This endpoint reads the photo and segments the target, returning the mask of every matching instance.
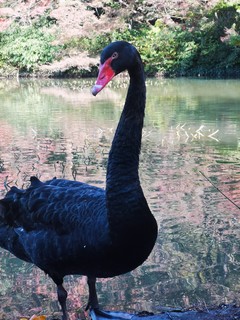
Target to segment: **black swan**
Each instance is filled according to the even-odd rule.
[[[98,78],[92,90],[93,96],[101,91],[112,78],[123,71],[128,70],[130,81],[126,100],[110,150],[107,169],[106,190],[80,182],[54,178],[43,183],[35,177],[31,177],[31,186],[24,190],[13,187],[9,190],[4,198],[0,200],[0,246],[14,254],[18,258],[34,264],[50,276],[57,286],[58,300],[61,306],[64,320],[68,319],[66,305],[67,293],[63,286],[63,279],[65,275],[76,274],[88,276],[89,296],[87,308],[100,312],[95,285],[96,278],[116,276],[130,271],[142,264],[147,258],[152,250],[157,236],[157,224],[149,208],[140,185],[138,170],[146,95],[145,78],[142,61],[138,52],[135,47],[124,41],[117,41],[108,45],[102,52]]]

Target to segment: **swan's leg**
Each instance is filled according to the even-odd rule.
[[[68,318],[67,313],[66,302],[67,296],[67,292],[64,288],[62,284],[58,284],[60,285],[57,285],[57,290],[58,300],[60,304],[62,310],[63,316],[62,315],[62,320],[67,320]]]
[[[122,320],[131,320],[134,314],[130,314],[122,312],[118,312],[106,311],[99,309],[99,305],[97,295],[96,288],[95,283],[96,285],[96,278],[94,277],[88,277],[87,281],[89,289],[89,299],[85,310],[91,309],[90,310],[90,315],[92,320],[104,320],[108,319],[117,320],[117,319]]]
[[[88,277],[87,280],[88,285],[89,289],[89,297],[87,305],[85,310],[92,309],[98,309],[99,307],[97,295],[96,288],[96,278],[94,277]]]

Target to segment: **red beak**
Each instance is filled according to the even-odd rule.
[[[92,88],[91,91],[94,96],[96,96],[107,84],[107,83],[111,81],[111,80],[115,75],[115,73],[111,66],[112,57],[110,57],[110,58],[106,60],[104,64],[100,64],[99,71],[99,73],[95,84]]]

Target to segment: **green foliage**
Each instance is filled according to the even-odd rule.
[[[199,73],[209,75],[213,75],[217,73],[224,75],[230,69],[239,68],[240,62],[240,51],[239,44],[240,38],[239,34],[230,35],[230,40],[225,42],[220,39],[224,37],[226,28],[230,28],[234,26],[236,32],[240,32],[240,14],[239,5],[223,2],[219,4],[211,11],[199,13],[200,11],[196,9],[196,12],[192,11],[186,19],[185,23],[167,26],[157,20],[154,26],[145,28],[141,31],[135,32],[134,37],[131,36],[132,30],[125,33],[129,35],[126,39],[134,42],[140,50],[144,62],[146,71],[150,74],[154,74],[158,73],[170,75],[196,75]]]
[[[42,21],[38,21],[37,23],[30,26],[20,26],[15,24],[4,32],[1,33],[0,42],[0,61],[18,68],[23,71],[31,71],[39,65],[48,63],[52,61],[55,57],[59,47],[52,44],[54,37],[50,34],[42,27],[43,23]]]
[[[214,76],[214,72],[223,75],[229,70],[239,67],[240,61],[240,37],[237,33],[240,29],[239,5],[234,4],[229,2],[221,1],[210,11],[199,10],[197,7],[187,14],[184,22],[167,25],[159,20],[156,21],[154,26],[144,25],[134,29],[116,30],[103,36],[94,36],[90,38],[80,39],[76,42],[79,49],[86,50],[93,54],[100,52],[102,48],[111,41],[118,40],[126,40],[136,45],[140,52],[144,63],[147,74],[152,75],[158,74],[169,75],[195,75],[202,74]],[[235,33],[229,37],[229,41],[222,41],[225,35],[226,28],[231,28],[234,26]]]
[[[73,38],[64,44],[64,49],[71,48],[76,48],[81,51],[86,51],[90,53],[91,55],[95,55],[99,53],[105,46],[111,42],[111,39],[110,34],[106,33],[105,35],[94,35],[91,37],[85,37]]]
[[[187,69],[192,66],[197,49],[197,46],[194,41],[191,33],[185,31],[179,26],[174,27],[170,28],[163,25],[157,22],[154,27],[151,27],[140,49],[142,53],[143,60],[146,65],[146,71],[151,74],[158,72],[163,73],[175,73],[176,71],[181,72],[182,69]]]
[[[141,5],[141,20],[138,16],[138,11],[133,9],[130,15],[118,17],[125,20],[125,30],[114,30],[102,34],[97,31],[93,33],[89,32],[89,36],[71,38],[63,47],[52,45],[54,38],[48,31],[56,21],[52,18],[44,16],[40,18],[30,26],[26,26],[15,23],[11,28],[4,32],[0,33],[0,68],[4,63],[20,69],[29,71],[36,69],[39,65],[49,63],[55,59],[60,48],[67,51],[72,48],[76,48],[80,51],[86,51],[91,55],[96,55],[110,42],[116,40],[125,40],[134,44],[140,51],[145,67],[146,72],[150,75],[160,74],[165,75],[207,75],[216,76],[216,74],[224,76],[230,70],[238,70],[240,65],[240,5],[238,0],[221,0],[210,10],[203,7],[192,7],[182,18],[179,14],[178,22],[174,22],[170,17],[165,24],[162,19],[156,20],[154,25],[145,22],[137,23],[137,21],[155,21],[142,18],[150,12],[142,0],[135,1]],[[123,7],[118,1],[110,0],[104,4],[104,8],[118,9]],[[98,19],[104,19],[100,15]],[[132,23],[128,22],[132,19]]]
[[[199,20],[198,28],[195,32],[196,38],[198,37],[199,48],[200,48],[197,62],[199,66],[210,69],[216,68],[226,70],[229,68],[235,68],[239,67],[240,61],[240,54],[239,49],[234,46],[232,41],[223,41],[220,39],[226,35],[226,30],[231,30],[232,27],[238,25],[239,27],[239,14],[235,5],[221,1],[207,16],[205,20],[203,19]],[[229,35],[229,39],[232,37]]]
[[[121,3],[118,1],[110,1],[106,3],[106,6],[112,7],[111,8],[116,10],[121,9]]]
[[[240,35],[232,35],[230,38],[229,43],[230,45],[240,47]]]

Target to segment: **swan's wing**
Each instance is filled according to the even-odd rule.
[[[55,179],[42,183],[37,178],[32,178],[31,186],[25,190],[21,190],[14,187],[8,192],[4,199],[0,200],[0,245],[14,254],[18,257],[27,261],[31,261],[44,269],[44,266],[48,265],[59,259],[75,259],[75,257],[83,256],[87,249],[89,255],[101,251],[104,246],[109,242],[108,223],[105,201],[105,190],[83,183],[59,179]]]
[[[1,217],[4,222],[11,227],[22,228],[27,231],[47,229],[52,229],[59,234],[64,234],[74,231],[72,230],[84,225],[89,219],[94,221],[100,214],[103,220],[105,208],[105,190],[83,183],[61,179],[54,179],[43,183],[36,178],[32,178],[31,186],[24,191],[13,186],[4,199],[0,200],[2,205],[5,209]]]

